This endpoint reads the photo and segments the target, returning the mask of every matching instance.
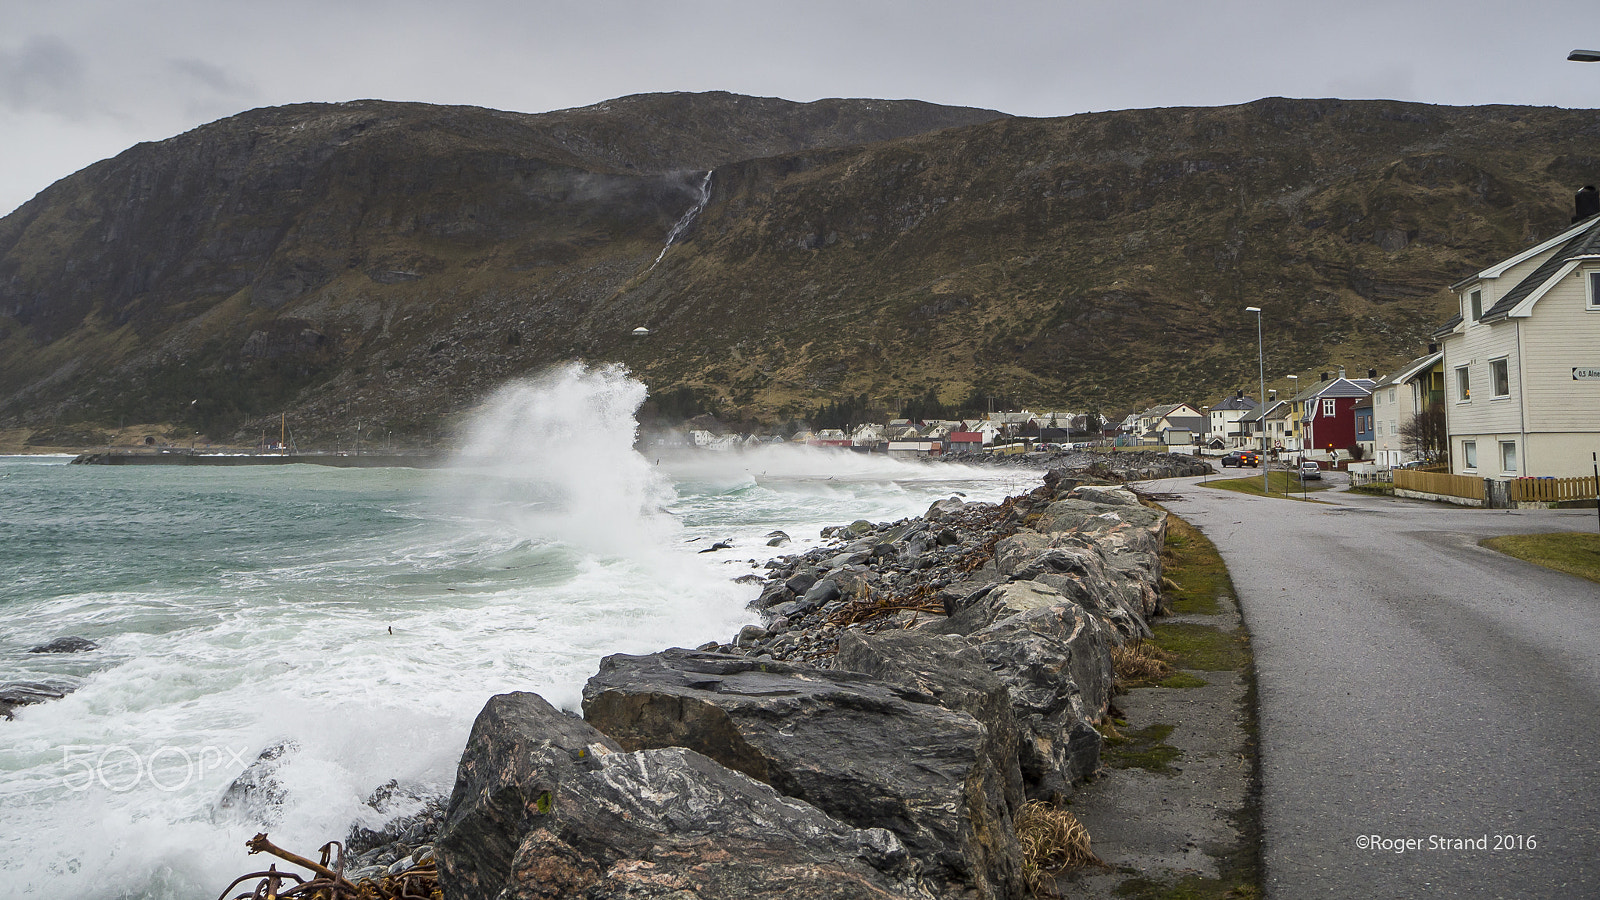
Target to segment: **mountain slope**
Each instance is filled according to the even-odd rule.
[[[843,394],[890,402],[935,390],[946,402],[977,395],[1102,409],[1175,397],[1194,399],[1255,383],[1254,319],[1242,307],[1264,308],[1269,374],[1385,365],[1412,357],[1451,305],[1445,284],[1565,225],[1572,190],[1595,179],[1600,118],[1594,111],[1272,99],[1230,108],[1127,111],[1040,121],[904,101],[825,101],[812,105],[717,95],[643,95],[540,116],[370,101],[257,110],[125,154],[61,181],[0,223],[0,418],[19,424],[158,421],[223,435],[289,408],[307,432],[365,428],[426,435],[496,382],[570,357],[625,361],[659,392],[681,387],[731,413],[781,419]],[[710,194],[657,265],[668,232],[699,203],[706,169]]]

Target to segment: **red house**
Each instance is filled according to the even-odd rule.
[[[1357,444],[1354,408],[1371,394],[1376,378],[1347,379],[1342,370],[1337,378],[1325,373],[1321,380],[1293,400],[1296,419],[1299,423],[1301,446],[1306,452],[1326,453],[1331,456],[1338,451],[1347,450]]]

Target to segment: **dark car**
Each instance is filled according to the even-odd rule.
[[[1245,466],[1260,467],[1260,455],[1254,451],[1234,451],[1223,456],[1220,464],[1224,467],[1241,467]]]

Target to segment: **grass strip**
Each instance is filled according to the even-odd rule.
[[[1600,534],[1565,532],[1528,535],[1512,535],[1485,539],[1479,544],[1497,551],[1542,566],[1600,583]]]
[[[1216,615],[1220,613],[1219,598],[1234,596],[1234,589],[1226,567],[1213,544],[1199,530],[1180,518],[1169,513],[1166,541],[1163,553],[1163,573],[1176,587],[1164,589],[1163,598],[1177,615]]]
[[[1303,483],[1296,473],[1275,470],[1269,473],[1268,481],[1273,498],[1303,499],[1301,495],[1307,492],[1313,493],[1327,489],[1332,486],[1324,479],[1311,480]],[[1207,486],[1259,496],[1263,496],[1262,478],[1258,475],[1250,477],[1207,481]]]

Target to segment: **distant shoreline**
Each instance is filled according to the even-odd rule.
[[[189,466],[216,466],[225,467],[304,464],[343,468],[380,468],[391,467],[432,468],[444,465],[449,457],[443,454],[427,452],[407,453],[302,452],[294,453],[231,453],[178,450],[153,451],[92,451],[79,454],[70,463],[76,465]]]

